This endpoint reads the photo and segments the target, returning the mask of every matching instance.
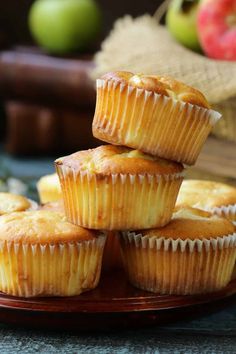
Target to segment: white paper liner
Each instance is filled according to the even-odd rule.
[[[214,250],[219,249],[221,250],[225,248],[232,247],[236,247],[236,233],[226,236],[207,239],[193,239],[187,238],[183,240],[179,238],[175,239],[163,237],[150,237],[140,234],[133,232],[127,231],[129,232],[122,232],[123,237],[125,241],[130,243],[134,242],[135,246],[145,248],[154,248],[157,250],[163,249],[164,251],[168,251],[175,252],[179,250],[184,253],[188,248],[189,252],[197,251],[202,253],[203,249],[208,253],[211,247]]]
[[[220,118],[221,114],[215,111],[180,101],[167,96],[162,95],[114,81],[110,80],[97,80],[97,101],[93,125],[93,132],[94,136],[100,139],[111,143],[128,146],[155,155],[168,159],[184,163],[188,165],[194,164],[206,139],[212,128]]]
[[[220,216],[224,216],[227,217],[236,227],[236,204],[232,205],[231,205],[219,207],[215,207],[211,209],[212,212]],[[236,262],[233,270],[232,279],[236,279]]]
[[[179,189],[183,179],[184,172],[167,175],[149,175],[113,174],[103,177],[87,171],[76,171],[64,165],[56,164],[56,167],[61,183],[65,209],[67,217],[71,222],[87,228],[110,230],[124,230],[132,228],[141,229],[162,226],[168,223],[171,217]]]
[[[209,211],[220,216],[228,218],[236,227],[236,204],[233,205],[230,205],[218,207],[205,208],[205,210]],[[232,276],[232,280],[236,278],[236,264],[235,264]]]
[[[226,286],[231,279],[236,257],[236,233],[214,239],[193,240],[189,239],[184,240],[178,239],[177,240],[153,237],[149,238],[133,232],[123,232],[121,236],[121,245],[125,266],[130,282],[135,286],[139,288],[157,293],[168,294],[191,294],[204,293],[216,291]]]
[[[211,211],[213,213],[219,215],[217,216],[222,216],[227,218],[231,220],[234,224],[235,226],[236,224],[236,204],[232,205],[228,205],[226,206],[216,207],[207,208],[204,210]]]
[[[224,206],[212,207],[205,206],[201,205],[199,207],[199,203],[196,203],[192,206],[195,208],[201,209],[212,213],[217,215],[221,217],[225,217],[229,219],[235,226],[236,224],[236,204]]]
[[[61,243],[59,244],[28,244],[3,241],[0,242],[0,291],[12,295],[22,297],[47,296],[69,296],[78,295],[82,292],[92,289],[97,286],[100,276],[103,250],[106,237],[102,234],[98,238],[90,241]]]

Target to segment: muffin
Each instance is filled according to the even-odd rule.
[[[202,210],[190,208],[184,208],[176,212],[169,224],[164,227],[150,230],[138,231],[130,231],[122,233],[121,242],[123,257],[129,280],[135,286],[142,289],[156,293],[165,294],[179,294],[181,295],[213,292],[224,288],[229,282],[231,278],[236,258],[236,238],[235,227],[230,221],[226,219]]]
[[[119,239],[119,233],[115,231],[109,231],[105,232],[106,237],[106,241],[103,254],[102,267],[102,271],[109,272],[115,269],[119,269],[122,268],[122,263],[120,246]],[[62,213],[65,213],[64,209],[63,200],[58,200],[60,201],[47,203],[41,206],[40,207],[41,210],[47,210],[54,211]]]
[[[103,250],[105,242],[105,236],[98,232],[84,229],[78,226],[68,223],[63,215],[54,211],[41,211],[17,212],[1,216],[0,219],[0,291],[10,295],[23,297],[46,296],[67,296],[78,295],[82,292],[95,288],[99,281]]]
[[[1,192],[0,195],[0,215],[8,214],[13,212],[30,210],[37,209],[37,203],[21,195],[14,194],[10,193]]]
[[[218,112],[211,110],[209,105],[206,99],[201,92],[178,81],[168,76],[134,74],[130,72],[112,72],[105,75],[97,81],[97,95],[96,108],[93,123],[93,135],[99,139],[114,144],[127,146],[150,154],[190,165],[194,164],[206,139],[212,128],[221,116]]]
[[[93,149],[78,152],[56,160],[56,169],[60,179],[65,210],[68,220],[73,223],[92,229],[119,230],[150,228],[165,225],[170,220],[179,189],[183,178],[183,165],[144,154],[139,151],[119,146],[106,145]]]
[[[209,211],[228,218],[236,224],[236,188],[232,186],[222,183],[212,181],[196,180],[185,180],[182,184],[180,190],[177,200],[176,204],[176,208],[180,208],[184,206],[196,207],[197,208]]]
[[[57,174],[50,174],[52,175],[48,175],[41,177],[37,184],[38,193],[39,193],[40,202],[43,204],[56,201],[62,198],[61,193],[60,183]]]

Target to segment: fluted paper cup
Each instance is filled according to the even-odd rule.
[[[97,286],[100,276],[103,250],[105,242],[105,236],[101,235],[97,239],[88,241],[56,244],[33,244],[9,242],[4,241],[0,243],[0,291],[10,295],[22,297],[47,296],[69,296],[78,295],[83,292],[94,288]]]
[[[120,174],[111,174],[103,177],[86,171],[76,171],[69,167],[60,164],[56,164],[56,168],[61,182],[62,191],[66,215],[69,221],[75,224],[88,228],[110,230],[127,230],[132,228],[139,229],[163,226],[168,223],[172,215],[177,195],[183,179],[183,173],[178,173],[167,175],[152,175],[146,174],[142,175]]]
[[[211,212],[220,216],[223,216],[227,218],[234,223],[235,227],[236,225],[236,204],[232,205],[217,207],[213,207],[209,208]]]
[[[228,284],[231,279],[236,257],[236,233],[222,237],[207,239],[197,239],[193,240],[189,239],[182,240],[180,239],[148,237],[144,235],[131,232],[123,232],[121,238],[121,245],[125,267],[130,281],[135,287],[156,293],[165,294],[181,294],[181,295],[213,292],[223,288]]]
[[[97,97],[96,108],[93,123],[93,134],[96,138],[114,144],[127,146],[156,156],[190,165],[194,164],[207,137],[215,124],[220,119],[221,114],[213,110],[183,102],[176,99],[114,81],[110,80],[97,80]]]

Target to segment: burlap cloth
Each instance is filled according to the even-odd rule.
[[[149,74],[168,74],[188,84],[197,88],[204,93],[208,100],[212,105],[214,109],[218,110],[223,114],[223,118],[219,122],[214,128],[213,132],[216,136],[236,141],[236,62],[222,61],[212,60],[202,55],[189,50],[178,43],[172,38],[165,27],[158,24],[155,18],[146,15],[133,19],[129,15],[116,21],[110,35],[103,41],[101,51],[96,54],[95,59],[96,66],[92,74],[93,78],[96,78],[107,72],[115,70],[124,70]]]

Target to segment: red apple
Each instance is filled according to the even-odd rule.
[[[206,55],[211,58],[225,60],[236,61],[236,0],[203,0],[200,5],[197,19],[197,23],[199,38],[203,49]]]

